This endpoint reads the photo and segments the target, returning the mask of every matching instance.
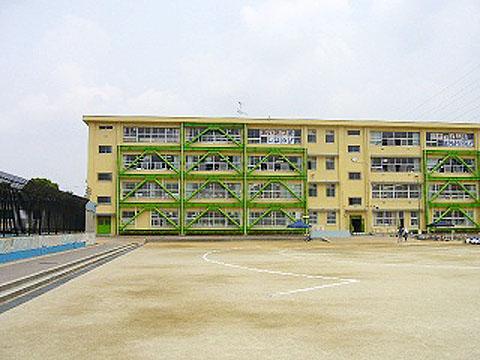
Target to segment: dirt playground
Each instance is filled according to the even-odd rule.
[[[397,245],[395,238],[354,237],[331,242],[271,241],[254,241],[150,243],[30,301],[0,315],[0,359],[345,359],[480,359],[480,247],[454,242],[413,241]]]

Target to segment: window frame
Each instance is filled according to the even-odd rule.
[[[348,180],[360,180],[362,179],[361,172],[348,172]]]
[[[329,225],[336,225],[337,223],[337,211],[333,210],[328,210],[326,213],[326,224]]]
[[[363,201],[362,202],[362,197],[349,197],[348,200],[348,205],[351,206],[361,206]],[[358,200],[360,201],[357,201]]]
[[[327,144],[331,144],[335,143],[335,140],[336,134],[335,130],[325,130],[325,143]]]
[[[336,183],[327,183],[325,186],[325,194],[327,198],[335,198],[336,196]]]
[[[317,143],[317,129],[307,129],[307,143]]]
[[[99,145],[98,148],[98,153],[101,154],[111,154],[113,152],[113,148],[112,145]]]
[[[326,156],[325,159],[325,170],[335,170],[336,166],[336,161],[334,156]]]
[[[98,172],[97,175],[97,181],[112,181],[113,179],[113,173],[111,172]],[[102,175],[109,175],[105,177],[107,178],[102,178],[101,179]]]
[[[361,151],[361,146],[359,145],[347,145],[347,152],[350,153],[360,153]]]

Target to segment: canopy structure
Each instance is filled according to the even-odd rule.
[[[310,228],[312,226],[308,224],[307,224],[301,220],[298,220],[293,223],[288,225],[287,224],[287,228],[304,229]]]

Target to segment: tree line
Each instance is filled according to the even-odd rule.
[[[8,182],[0,182],[0,232],[1,236],[6,236],[28,234],[51,234],[77,232],[85,231],[85,205],[88,200],[84,198],[77,196],[72,193],[59,190],[58,185],[47,179],[39,178],[33,178],[26,183],[23,188],[19,189],[13,187]]]

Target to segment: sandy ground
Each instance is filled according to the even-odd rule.
[[[0,359],[448,359],[480,359],[480,247],[461,244],[412,241],[406,244],[396,244],[395,239],[352,238],[331,243],[288,241],[161,243],[149,244],[90,272],[29,302],[0,315]]]

